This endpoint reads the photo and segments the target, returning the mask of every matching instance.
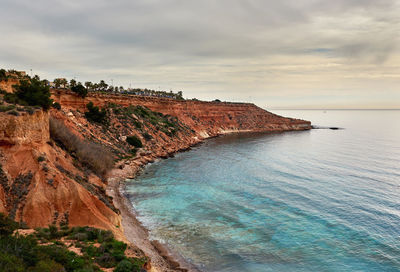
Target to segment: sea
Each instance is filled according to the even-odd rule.
[[[177,154],[174,158],[158,161],[147,166],[136,179],[127,181],[126,192],[142,224],[150,230],[150,238],[161,241],[202,271],[250,272],[265,271],[322,271],[400,271],[400,110],[274,110],[276,114],[308,120],[320,128],[308,131],[277,133],[253,133],[233,134],[211,139],[187,152]],[[333,130],[328,127],[341,128]]]

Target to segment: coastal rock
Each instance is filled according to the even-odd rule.
[[[200,143],[205,139],[229,133],[246,132],[274,132],[312,129],[309,121],[281,117],[248,103],[237,103],[190,101],[180,101],[171,99],[122,95],[90,94],[84,99],[70,92],[63,90],[55,90],[51,97],[61,105],[62,110],[51,109],[48,113],[37,109],[32,115],[25,113],[16,116],[0,112],[0,211],[9,214],[14,220],[26,222],[29,227],[43,227],[52,224],[58,225],[67,223],[71,226],[90,226],[111,230],[118,239],[128,242],[127,237],[145,252],[151,259],[152,269],[161,268],[162,271],[184,271],[172,260],[165,260],[156,253],[154,248],[145,238],[127,234],[129,230],[125,219],[131,211],[125,199],[118,192],[120,188],[119,182],[129,177],[134,177],[143,166],[160,158],[172,157],[177,152],[183,152]],[[107,181],[100,178],[81,166],[77,165],[73,154],[50,138],[49,127],[49,116],[62,122],[65,127],[80,138],[92,141],[112,151],[119,161],[111,172]],[[85,118],[86,106],[91,101],[95,106],[107,108],[109,118],[106,125],[90,122]],[[150,119],[125,109],[129,106],[143,106],[154,118]],[[136,135],[143,144],[143,148],[131,146],[126,141],[126,135]],[[124,217],[125,224],[121,224]]]

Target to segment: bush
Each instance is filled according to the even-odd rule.
[[[137,136],[133,135],[134,136],[128,136],[126,140],[128,144],[129,144],[137,148],[139,148],[143,147],[143,145],[141,141]]]
[[[88,112],[85,112],[85,117],[90,121],[103,124],[106,122],[107,117],[107,113],[105,109],[101,109],[100,111],[99,107],[95,106],[94,106],[92,102],[89,102],[87,105]]]
[[[123,260],[119,263],[114,271],[115,272],[129,272],[133,271],[134,267],[134,265],[129,261],[125,259],[126,260]]]
[[[35,272],[65,272],[65,271],[64,267],[60,264],[55,262],[56,261],[51,260],[47,259],[49,260],[43,260],[38,262],[35,267],[30,271]]]
[[[54,226],[49,226],[49,228],[37,229],[35,233],[36,237],[32,235],[27,236],[13,235],[13,231],[18,228],[18,224],[7,217],[0,213],[0,272],[23,272],[27,271],[34,272],[101,272],[100,266],[106,268],[112,268],[116,267],[114,271],[127,271],[140,272],[147,258],[128,258],[124,253],[127,246],[125,243],[115,240],[111,232],[90,227],[77,227],[60,231]],[[43,241],[43,236],[54,237],[60,238],[65,237],[75,240],[75,247],[81,248],[82,257],[69,250],[61,240],[53,240],[54,244],[41,245],[37,243],[39,238],[42,242],[47,242],[47,238]],[[84,235],[90,240],[101,243],[99,248],[85,242],[77,242],[73,237],[77,235]]]
[[[152,139],[152,136],[148,133],[143,133],[142,135],[146,141],[148,141]]]
[[[11,104],[20,104],[25,105],[27,104],[23,101],[19,101],[21,100],[17,97],[17,95],[13,93],[5,93],[3,97],[4,101],[5,101]]]
[[[47,159],[43,156],[39,156],[37,159],[38,162],[42,162],[46,160]]]
[[[44,259],[48,258],[54,260],[54,261],[63,265],[67,271],[74,271],[77,269],[83,268],[85,264],[84,258],[77,255],[77,254],[63,247],[54,245],[50,245],[48,246],[41,246],[40,249],[41,258]]]
[[[56,102],[52,104],[52,107],[58,110],[61,110],[61,106],[60,103]]]
[[[86,97],[88,92],[86,88],[81,84],[77,84],[79,85],[72,86],[71,89],[73,92],[77,93],[80,97],[84,98]]]
[[[15,105],[0,105],[0,112],[5,112],[15,109]]]
[[[16,91],[15,94],[20,101],[19,102],[24,105],[39,106],[43,108],[44,110],[48,110],[52,104],[52,99],[50,99],[51,93],[50,95],[49,87],[43,82],[38,78],[35,77],[30,80],[31,81],[25,80],[20,81],[20,84],[15,86]]]
[[[94,173],[103,178],[106,176],[107,172],[113,168],[114,162],[112,153],[105,148],[99,144],[80,139],[78,136],[73,133],[60,121],[54,118],[50,118],[50,134],[51,138],[60,144],[65,149],[70,153],[74,155],[79,162],[84,166],[93,171]]]
[[[26,271],[25,266],[22,259],[10,254],[0,252],[0,271],[5,272],[24,272]]]
[[[10,219],[4,215],[5,214],[0,213],[0,236],[2,236],[11,235],[19,226],[19,224]]]

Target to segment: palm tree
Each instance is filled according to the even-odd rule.
[[[71,79],[70,82],[70,86],[71,88],[76,86],[77,84],[77,83],[75,79]]]
[[[61,79],[61,83],[60,81],[61,85],[63,85],[64,90],[65,89],[68,83],[68,81],[67,81],[65,78]]]
[[[87,90],[92,89],[93,85],[92,82],[88,81],[87,80],[84,84]]]

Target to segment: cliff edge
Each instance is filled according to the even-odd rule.
[[[138,233],[123,234],[127,225],[122,223],[121,211],[123,216],[128,216],[129,208],[124,204],[119,191],[120,181],[135,175],[142,166],[159,158],[166,158],[179,151],[185,150],[207,138],[233,132],[273,132],[311,129],[311,122],[279,116],[247,103],[204,102],[126,95],[96,94],[90,93],[85,99],[65,90],[53,90],[52,99],[61,105],[61,110],[52,109],[47,112],[37,109],[0,112],[0,211],[9,215],[12,219],[26,223],[29,227],[42,227],[52,225],[89,226],[112,230],[119,239],[134,241],[137,246],[147,248],[152,245],[142,239],[137,239]],[[108,177],[99,176],[78,159],[77,151],[68,148],[50,136],[49,119],[55,120],[78,139],[99,144],[111,153],[115,162],[115,168]],[[90,102],[107,116],[106,121],[98,122],[91,121],[85,113]],[[154,248],[149,250],[144,249],[146,255],[151,256],[153,267],[172,267],[155,253]],[[142,143],[133,147],[127,139],[134,137]]]

